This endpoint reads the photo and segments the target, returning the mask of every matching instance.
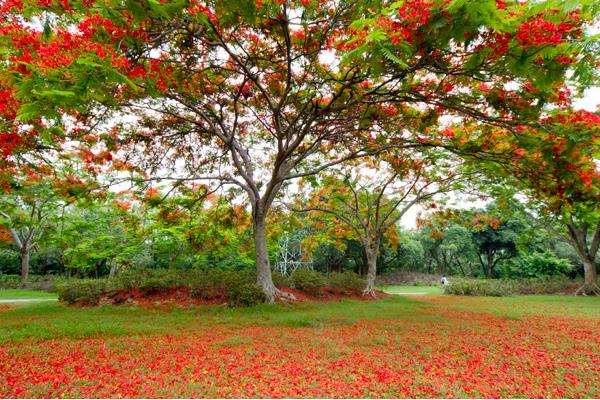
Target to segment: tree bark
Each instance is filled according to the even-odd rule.
[[[489,252],[487,254],[487,263],[485,266],[485,272],[486,278],[490,279],[492,278],[494,261],[493,259],[494,257],[493,253]]]
[[[592,239],[592,244],[588,248],[587,224],[583,224],[578,226],[572,221],[567,224],[569,242],[579,255],[584,267],[584,284],[574,293],[577,295],[600,295],[600,288],[597,282],[597,272],[595,262],[596,255],[598,251],[598,240],[600,240],[600,221],[597,225]]]
[[[369,242],[365,243],[365,253],[367,261],[367,283],[366,287],[363,292],[363,296],[369,296],[376,297],[375,290],[374,291],[377,269],[377,264],[379,245],[378,240],[375,240],[375,243],[373,244]]]
[[[118,266],[117,267],[117,262],[115,258],[113,258],[111,262],[111,265],[109,273],[109,278],[111,278],[115,276],[117,272]]]
[[[21,279],[23,283],[27,282],[29,274],[30,264],[30,247],[28,243],[25,243],[22,248],[21,251]]]
[[[273,282],[270,264],[268,256],[268,252],[266,230],[266,212],[254,209],[253,212],[253,236],[254,240],[257,278],[257,284],[265,293],[269,302],[273,302],[278,297],[292,300],[296,300],[292,294],[281,291],[276,288]]]
[[[600,295],[600,288],[597,282],[597,272],[595,263],[594,259],[587,257],[582,260],[584,267],[584,284],[576,291],[576,295]]]

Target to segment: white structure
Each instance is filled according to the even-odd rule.
[[[289,275],[299,268],[313,269],[313,264],[312,259],[308,261],[303,261],[304,255],[299,243],[299,240],[286,236],[278,242],[280,249],[277,255],[277,260],[275,264],[275,269],[284,275]]]

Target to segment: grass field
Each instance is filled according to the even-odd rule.
[[[14,306],[0,305],[0,397],[519,397],[600,397],[600,299],[547,296],[499,298],[471,298],[452,296],[394,296],[380,301],[346,301],[322,304],[265,305],[248,309],[232,309],[221,306],[187,308],[151,308],[108,306],[93,308],[74,308],[55,303],[42,303]]]
[[[47,292],[30,290],[22,289],[0,289],[0,299],[57,299],[56,293],[51,293]]]

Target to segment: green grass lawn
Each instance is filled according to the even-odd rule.
[[[50,302],[0,306],[0,397],[355,397],[566,397],[600,398],[600,382],[597,378],[598,342],[600,335],[600,298],[561,296],[520,296],[501,298],[485,298],[450,296],[394,296],[378,301],[347,300],[338,302],[264,305],[243,309],[233,309],[225,306],[171,307],[108,306],[81,308]],[[409,288],[396,288],[399,293]]]
[[[385,286],[377,288],[386,293],[398,295],[407,294],[414,294],[435,295],[439,295],[443,294],[443,288],[440,286]]]
[[[377,301],[362,301],[346,300],[329,303],[277,304],[272,305],[266,304],[248,308],[230,308],[226,306],[200,306],[185,308],[163,306],[154,308],[130,306],[114,306],[110,305],[84,308],[49,302],[32,303],[15,305],[9,310],[0,313],[0,344],[12,341],[20,341],[28,339],[42,340],[60,338],[81,338],[132,335],[164,334],[184,330],[193,330],[200,327],[215,325],[232,326],[252,326],[319,327],[348,325],[362,321],[381,320],[393,320],[403,315],[409,315],[413,318],[432,318],[427,315],[421,315],[419,311],[429,306],[427,304],[399,297]]]
[[[0,289],[0,299],[57,299],[56,293],[51,293],[42,291],[38,291],[22,289]]]

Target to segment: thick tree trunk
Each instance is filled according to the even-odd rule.
[[[488,253],[487,256],[487,262],[485,270],[486,278],[491,279],[493,274],[493,264],[494,266],[493,259],[494,257],[492,253]]]
[[[372,248],[370,243],[365,243],[365,252],[367,263],[367,272],[366,276],[367,280],[367,285],[363,292],[363,296],[371,296],[376,297],[375,290],[374,291],[377,269],[378,247],[377,240]]]
[[[27,282],[29,274],[30,264],[30,248],[29,244],[24,244],[21,250],[21,278],[22,282]]]
[[[276,288],[273,282],[270,264],[268,256],[268,252],[266,230],[266,213],[254,210],[253,213],[253,236],[254,240],[257,278],[257,285],[262,288],[270,302],[273,302],[278,296],[286,299],[294,300],[295,298],[292,294],[281,291]]]
[[[587,257],[583,259],[584,269],[584,283],[576,292],[577,295],[600,295],[600,288],[597,282],[597,272],[595,263],[594,259]]]
[[[588,229],[588,225],[584,223],[579,226],[571,220],[567,225],[569,237],[569,242],[577,252],[584,266],[584,284],[574,293],[577,295],[600,295],[600,288],[597,282],[597,272],[595,264],[595,260],[598,249],[598,241],[600,233],[600,222],[597,226],[593,236],[591,246],[588,248],[588,238],[587,233]]]
[[[375,293],[374,289],[376,276],[376,271],[377,267],[376,257],[367,256],[367,275],[366,277],[367,283],[366,287],[363,292],[363,295],[367,296],[368,295],[375,297]]]

